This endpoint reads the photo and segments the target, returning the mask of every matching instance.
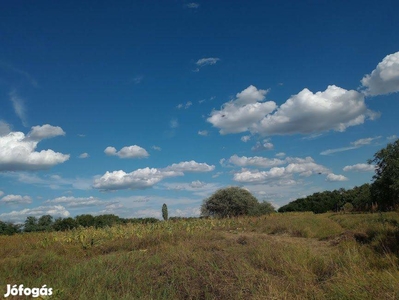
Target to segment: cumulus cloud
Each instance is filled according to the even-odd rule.
[[[9,204],[30,204],[32,201],[31,197],[27,196],[16,195],[10,194],[11,195],[4,196],[0,201],[0,203]]]
[[[177,164],[173,164],[165,168],[165,170],[169,171],[182,172],[209,172],[214,170],[215,166],[213,165],[209,165],[205,163],[198,163],[193,160],[189,161],[181,162]]]
[[[274,165],[288,164],[284,167],[279,167],[273,166],[270,170],[266,171],[252,170],[244,169],[234,174],[234,180],[243,183],[256,183],[279,182],[284,185],[293,183],[292,176],[295,174],[306,177],[315,174],[326,174],[330,171],[325,167],[314,162],[314,160],[310,157],[302,158],[288,157],[284,160],[274,159],[272,160],[264,158],[254,157],[250,158],[242,157],[237,160],[237,156],[232,162],[240,166],[270,167],[274,161]]]
[[[35,151],[40,140],[39,138],[52,137],[38,134],[32,126],[32,131],[25,137],[24,133],[20,132],[12,132],[5,136],[0,136],[0,171],[36,170],[47,169],[53,166],[64,162],[68,160],[70,156],[65,154],[59,153],[52,150],[43,150],[39,152]]]
[[[161,169],[151,168],[147,168],[142,169],[138,169],[130,173],[127,173],[121,170],[117,171],[109,172],[108,171],[102,176],[94,180],[93,187],[97,189],[103,190],[138,189],[143,189],[151,187],[165,178],[170,177],[180,176],[185,175],[181,172],[173,171],[166,171]]]
[[[278,134],[282,135],[299,133],[306,134],[331,130],[343,132],[348,127],[363,124],[367,118],[373,119],[378,115],[367,109],[364,100],[364,96],[359,92],[352,90],[349,91],[331,84],[324,92],[313,93],[309,90],[305,88],[299,94],[292,96],[283,104],[278,109],[275,113],[265,116],[260,122],[253,125],[253,131],[264,135],[269,135]]]
[[[240,157],[236,155],[234,155],[229,158],[228,162],[237,166],[243,167],[252,166],[256,167],[267,168],[276,166],[281,165],[287,163],[283,160],[274,158],[270,159],[270,158],[254,156],[255,157],[248,157],[244,156]]]
[[[4,121],[0,120],[0,136],[6,135],[11,132],[11,129],[9,124]]]
[[[24,103],[24,100],[19,96],[15,90],[14,90],[9,93],[10,99],[13,105],[14,110],[16,114],[20,119],[25,127],[26,125],[27,127],[26,115],[26,111]]]
[[[251,148],[252,151],[256,152],[268,150],[272,150],[274,147],[275,146],[271,143],[267,141],[269,140],[265,140],[261,143],[262,142],[257,142],[256,145]]]
[[[201,130],[203,131],[198,131],[198,134],[202,136],[207,136],[208,135],[208,131],[206,130]]]
[[[374,165],[362,163],[360,163],[358,164],[345,166],[342,170],[347,172],[349,171],[362,172],[374,172],[376,166]]]
[[[79,158],[84,159],[84,158],[88,158],[89,156],[89,154],[87,153],[83,153],[79,155]]]
[[[221,134],[238,133],[248,131],[255,123],[259,122],[262,118],[276,109],[276,103],[272,101],[262,102],[267,94],[267,90],[259,90],[254,86],[251,85],[240,93],[237,94],[235,99],[224,104],[221,110],[215,110],[211,112],[210,117],[206,120],[209,122],[215,127],[219,128]]]
[[[220,129],[220,134],[235,133],[249,131],[253,134],[268,135],[309,134],[332,130],[344,132],[348,127],[363,124],[366,119],[375,119],[380,115],[366,108],[364,100],[364,95],[354,90],[346,90],[331,84],[325,91],[321,92],[313,93],[306,88],[296,95],[291,96],[286,102],[279,107],[273,101],[261,102],[261,95],[265,95],[265,91],[259,95],[259,90],[252,86],[241,93],[237,94],[237,99],[229,102],[225,103],[221,110],[216,110],[212,111],[207,121],[211,123],[216,127]]]
[[[326,181],[333,182],[343,181],[347,181],[348,179],[348,178],[342,175],[337,175],[333,173],[329,173],[326,178]]]
[[[275,156],[279,157],[283,157],[287,155],[283,152],[278,152],[280,153],[275,154]]]
[[[397,92],[399,91],[399,52],[396,52],[385,57],[370,74],[364,76],[361,81],[363,89],[365,94],[371,96],[382,95]]]
[[[149,155],[147,151],[143,148],[139,146],[135,145],[131,146],[128,146],[124,147],[119,151],[117,151],[115,147],[110,147],[112,146],[107,147],[104,151],[104,153],[110,156],[117,156],[120,158],[141,158],[148,157]]]
[[[44,139],[50,138],[58,136],[63,136],[66,134],[65,133],[61,127],[49,125],[50,124],[44,124],[46,125],[38,126],[32,126],[31,130],[27,136],[27,140],[28,139],[36,141],[40,141]]]
[[[102,190],[139,189],[143,189],[151,187],[162,180],[169,177],[183,176],[185,172],[208,172],[214,170],[214,165],[211,166],[205,163],[198,163],[194,161],[188,161],[184,162],[181,162],[177,164],[173,164],[165,168],[160,169],[154,168],[150,168],[138,169],[130,173],[127,173],[121,170],[110,172],[107,171],[104,175],[94,180],[93,188]]]
[[[35,208],[29,209],[25,209],[18,211],[13,211],[8,213],[4,213],[0,214],[0,219],[5,221],[16,222],[22,222],[29,216],[40,217],[44,215],[50,215],[55,218],[60,217],[65,218],[70,216],[70,213],[63,206],[58,205],[54,206],[40,206]]]
[[[199,67],[201,67],[209,65],[213,65],[217,63],[220,59],[218,58],[202,58],[200,59],[196,62],[196,65]]]
[[[109,203],[102,201],[97,198],[91,196],[89,197],[75,197],[71,196],[67,197],[65,196],[61,196],[63,197],[59,197],[49,200],[45,202],[51,204],[55,205],[59,204],[63,204],[67,207],[68,207],[72,208],[77,207],[101,206],[104,205],[109,204]]]
[[[163,150],[160,148],[162,147],[157,146],[153,145],[155,146],[152,146],[152,149],[159,151]]]

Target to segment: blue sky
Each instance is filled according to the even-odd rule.
[[[161,217],[162,204],[167,203],[170,216],[197,216],[202,200],[220,188],[232,185],[248,188],[259,200],[268,200],[278,207],[298,198],[319,191],[353,187],[371,181],[374,166],[366,166],[367,159],[398,136],[397,114],[399,107],[399,52],[397,1],[322,1],[249,1],[161,1],[9,1],[3,4],[0,19],[0,219],[21,222],[29,215],[63,217],[87,213],[95,214],[112,213],[124,217]]]

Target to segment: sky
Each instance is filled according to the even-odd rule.
[[[169,216],[199,216],[202,201],[224,186],[238,186],[248,190],[261,201],[269,201],[277,208],[291,201],[320,191],[354,187],[371,182],[374,168],[366,163],[377,151],[398,138],[399,84],[399,1],[393,1],[171,1],[16,1],[4,1],[0,14],[0,221],[22,222],[29,216],[73,217],[82,214],[114,214],[125,218],[148,217],[161,218],[162,203],[168,204]]]

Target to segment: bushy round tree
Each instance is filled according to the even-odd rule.
[[[227,187],[229,188],[220,189],[211,196],[203,201],[201,208],[201,215],[203,216],[228,217],[244,215],[247,215],[256,208],[259,204],[258,200],[247,190],[239,187]]]

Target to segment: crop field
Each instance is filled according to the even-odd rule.
[[[121,225],[103,229],[81,228],[65,232],[29,233],[0,237],[0,267],[1,297],[5,294],[7,284],[29,287],[51,287],[54,293],[46,299],[258,299],[399,299],[399,213],[349,214],[278,213],[259,217],[247,217],[224,219],[194,219],[160,222],[152,224]],[[20,299],[12,296],[6,299]]]

